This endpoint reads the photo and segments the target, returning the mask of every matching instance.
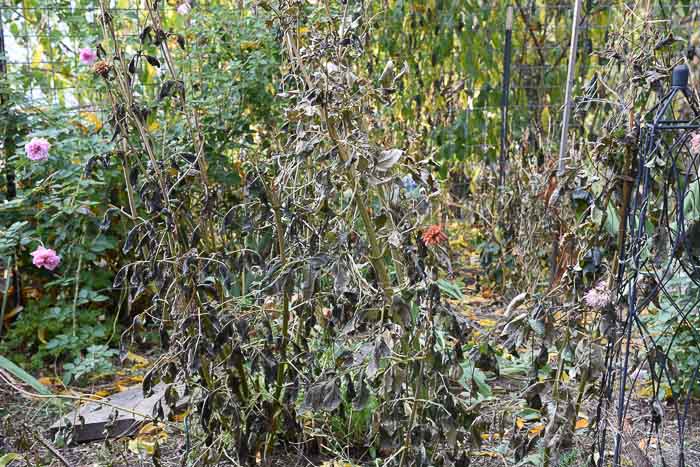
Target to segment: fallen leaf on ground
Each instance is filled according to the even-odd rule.
[[[578,418],[575,425],[576,430],[587,428],[589,426],[589,422],[587,418]]]
[[[538,423],[531,427],[528,431],[529,435],[533,437],[537,436],[538,435],[544,430],[545,426],[543,423]]]

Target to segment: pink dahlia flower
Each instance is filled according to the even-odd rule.
[[[29,159],[33,161],[42,161],[48,159],[48,153],[51,145],[46,139],[42,138],[33,138],[30,142],[25,145],[25,151]]]
[[[692,154],[696,154],[700,153],[700,133],[695,133],[692,137],[690,142],[691,152]]]
[[[595,287],[590,289],[584,296],[584,302],[591,308],[600,310],[606,307],[610,303],[612,298],[611,293],[603,281],[600,281]]]
[[[177,7],[177,11],[179,14],[184,16],[189,14],[191,10],[191,6],[189,2],[186,1],[182,3]]]
[[[79,57],[82,64],[87,65],[92,65],[97,59],[97,55],[95,51],[88,47],[84,47],[86,48],[81,49],[79,53]]]
[[[36,267],[41,268],[43,267],[48,270],[53,271],[60,264],[61,258],[56,253],[53,249],[48,249],[40,245],[35,251],[31,253],[33,259],[33,263]]]

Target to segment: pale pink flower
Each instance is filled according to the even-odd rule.
[[[48,159],[48,153],[51,146],[47,140],[43,138],[33,138],[30,142],[25,145],[25,151],[28,158],[33,161],[43,161]]]
[[[612,298],[610,290],[607,287],[605,283],[601,281],[594,287],[589,290],[584,296],[584,302],[591,308],[600,310],[606,307],[610,303]]]
[[[40,245],[35,251],[31,253],[33,259],[33,263],[36,267],[41,268],[43,267],[48,270],[53,271],[60,264],[61,258],[56,253],[53,249],[48,249]]]
[[[79,53],[79,57],[82,64],[87,65],[92,65],[97,59],[97,53],[90,48],[86,47],[81,49]]]
[[[186,1],[182,3],[177,7],[177,11],[179,14],[184,16],[189,14],[191,10],[191,6],[189,2],[187,1]]]
[[[696,154],[700,153],[700,133],[695,133],[692,137],[690,143],[691,149],[691,153],[695,155]]]

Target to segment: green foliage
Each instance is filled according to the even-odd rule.
[[[41,0],[28,0],[22,15],[11,9],[2,9],[3,18],[18,45],[33,50],[36,61],[51,58],[56,74],[47,73],[45,68],[10,69],[10,79],[2,82],[4,95],[2,126],[7,161],[16,178],[17,195],[11,200],[7,191],[0,191],[0,260],[11,258],[20,279],[23,309],[15,302],[16,284],[11,284],[5,311],[13,316],[0,342],[0,350],[37,369],[45,367],[46,361],[67,362],[63,367],[64,380],[83,382],[87,372],[105,370],[112,351],[98,347],[110,343],[119,332],[120,293],[112,288],[116,274],[126,262],[118,238],[126,238],[130,228],[117,207],[130,211],[124,180],[123,154],[106,133],[110,130],[105,113],[93,110],[102,106],[95,93],[107,93],[110,85],[78,61],[76,46],[96,48],[99,40],[98,3],[90,0],[77,1],[71,8],[39,9]],[[186,95],[201,110],[197,124],[205,136],[209,174],[224,194],[224,187],[240,186],[242,173],[237,155],[261,141],[276,117],[272,76],[278,71],[279,55],[269,28],[259,17],[243,15],[228,2],[214,2],[187,19],[170,11],[162,18],[167,26],[185,32],[171,42],[184,46],[173,49],[174,59],[194,77]],[[196,150],[189,134],[189,122],[171,118],[162,110],[148,117],[148,122],[157,139],[169,134],[167,151],[175,155],[169,163],[173,170],[190,159]],[[128,53],[158,54],[158,47],[147,40],[142,43],[135,28],[135,10],[116,18],[118,34],[125,36],[122,44]],[[141,62],[135,90],[141,97],[156,100],[164,81],[158,77],[155,66]],[[60,266],[51,272],[33,267],[30,254],[39,245],[54,249],[61,258]],[[24,146],[33,137],[47,138],[51,145],[48,162],[32,162],[24,155]],[[37,27],[47,21],[66,26],[51,29],[51,37],[23,38],[22,31]],[[38,94],[57,98],[58,105],[37,110],[28,96]],[[127,173],[134,184],[149,169],[139,161]],[[96,106],[84,111],[67,110],[72,104],[82,106],[95,102]],[[134,207],[142,214],[144,206],[138,199]],[[66,93],[54,89],[63,87],[78,90]],[[146,299],[153,289],[138,291]],[[218,202],[231,203],[225,194]],[[9,182],[0,176],[3,189]]]
[[[101,169],[100,181],[84,177],[84,166],[95,153],[107,153],[107,148],[101,138],[86,128],[77,116],[73,119],[62,118],[59,109],[35,115],[22,112],[20,102],[10,112],[14,119],[13,132],[5,134],[18,150],[8,158],[16,178],[16,198],[3,200],[3,208],[0,212],[0,226],[0,255],[4,258],[11,257],[21,282],[14,283],[6,302],[6,315],[18,310],[0,346],[4,351],[25,361],[31,356],[33,367],[40,368],[44,358],[68,356],[73,358],[92,343],[106,340],[108,324],[98,323],[97,317],[105,314],[98,309],[115,297],[109,290],[119,259],[116,237],[100,232],[98,214],[110,202],[120,203],[120,196],[113,182],[120,174],[113,166]],[[30,253],[40,245],[54,249],[61,258],[60,266],[52,272],[34,267]],[[45,137],[51,144],[49,159],[43,162],[31,162],[24,153],[24,145],[33,137]],[[74,306],[77,326],[87,326],[79,330],[82,335],[63,345],[49,345],[54,337],[72,335]],[[18,283],[22,286],[20,293],[25,303],[22,310],[14,299]]]
[[[559,461],[559,467],[575,467],[581,465],[581,462],[585,462],[583,461],[584,453],[579,449],[571,449],[561,454]]]
[[[667,285],[668,295],[661,293],[659,302],[660,308],[645,317],[645,323],[649,328],[650,335],[655,336],[656,349],[651,349],[648,357],[654,364],[653,369],[656,382],[662,385],[657,387],[663,400],[665,397],[661,389],[670,387],[676,396],[689,393],[700,394],[700,337],[697,332],[700,327],[700,316],[694,310],[700,300],[700,287],[681,270],[677,270]]]
[[[111,317],[105,309],[96,308],[100,302],[85,301],[75,312],[75,329],[72,303],[66,301],[62,306],[53,304],[53,299],[48,296],[40,300],[29,302],[19,315],[0,345],[0,351],[9,355],[14,355],[17,360],[38,369],[44,368],[46,361],[69,361],[80,357],[89,346],[107,341],[113,331]],[[90,293],[89,289],[83,288],[80,293]],[[87,300],[85,296],[79,300]]]
[[[79,381],[88,375],[101,375],[110,374],[113,368],[111,359],[118,354],[117,350],[108,348],[106,345],[92,345],[87,348],[83,357],[76,358],[73,362],[64,364],[64,371],[63,380],[64,384],[68,384],[74,381]]]

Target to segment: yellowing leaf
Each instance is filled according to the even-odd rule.
[[[149,361],[145,358],[131,352],[127,352],[126,359],[136,364],[144,365],[148,365]]]
[[[576,422],[575,427],[577,430],[586,428],[589,426],[589,422],[587,418],[578,418]]]
[[[139,431],[139,436],[144,435],[152,436],[163,432],[164,428],[164,424],[149,422],[142,427]]]
[[[189,413],[189,411],[184,411],[186,412],[179,413],[173,416],[174,421],[179,422],[183,422],[186,417]]]
[[[148,360],[140,355],[136,355],[136,354],[132,352],[128,352],[126,355],[126,359],[133,363],[135,368],[143,368],[148,366]]]
[[[102,123],[98,116],[93,112],[83,112],[80,114],[82,118],[93,126],[97,130],[98,130],[102,127]]]
[[[44,344],[48,343],[47,342],[46,337],[46,329],[42,327],[40,327],[37,331],[37,337],[40,342]]]
[[[137,454],[143,455],[145,454],[151,456],[155,454],[156,446],[156,440],[149,437],[138,437],[133,439],[128,442],[128,448],[132,453]]]
[[[23,310],[23,306],[18,306],[5,315],[4,320],[4,321],[8,322],[12,320],[13,317],[17,315]]]
[[[488,328],[492,328],[496,326],[496,321],[492,319],[483,318],[478,320],[479,324],[484,327]]]
[[[526,422],[525,421],[523,418],[517,417],[516,420],[516,426],[519,430],[520,429],[524,428]]]
[[[5,467],[9,466],[9,464],[16,460],[22,459],[20,455],[16,453],[8,453],[1,456],[0,457],[0,467]]]
[[[41,68],[40,64],[43,59],[43,47],[41,44],[37,44],[36,48],[32,56],[32,67],[35,68]]]
[[[61,385],[61,381],[59,378],[55,377],[42,377],[37,380],[43,385],[48,386],[57,385]]]
[[[245,51],[254,50],[260,48],[260,43],[257,41],[242,41],[240,45],[241,49],[241,50]]]

